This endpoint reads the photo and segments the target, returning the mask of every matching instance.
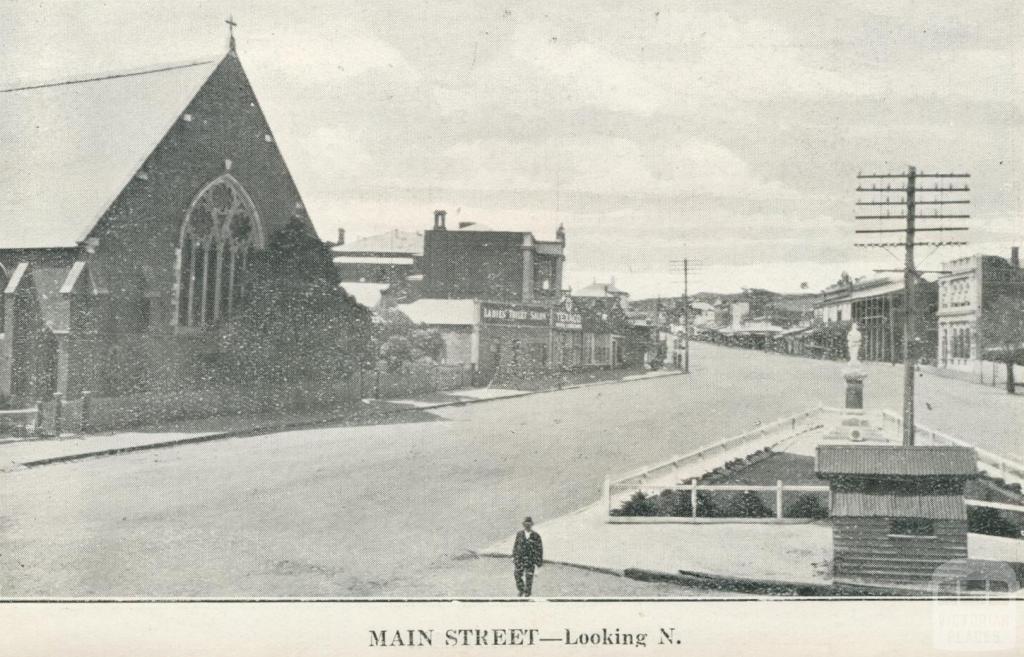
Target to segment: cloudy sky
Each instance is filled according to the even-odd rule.
[[[1021,118],[1024,113],[1024,6],[1018,0],[976,1],[688,2],[413,2],[406,0],[303,2],[184,1],[0,2],[0,83],[43,81],[221,55],[226,47],[226,15],[236,18],[239,53],[319,231],[330,239],[342,225],[351,238],[393,228],[427,229],[435,208],[446,208],[453,219],[482,221],[496,228],[528,229],[549,240],[560,222],[568,229],[568,283],[576,287],[611,276],[637,296],[679,294],[681,281],[669,262],[686,256],[700,263],[692,289],[734,290],[744,286],[818,290],[848,269],[853,275],[901,265],[889,252],[853,248],[856,175],[859,170],[963,170],[972,173],[970,250],[1003,253],[1022,242],[1024,215]],[[959,252],[922,250],[923,268],[936,267]]]

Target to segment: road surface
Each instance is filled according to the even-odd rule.
[[[104,597],[108,596],[301,597],[512,596],[511,564],[495,560],[457,560],[458,556],[511,535],[525,514],[541,522],[594,502],[606,473],[624,472],[818,404],[843,404],[842,365],[697,344],[692,374],[585,388],[436,410],[431,421],[297,431],[137,453],[0,474],[0,596]],[[921,422],[1010,455],[1020,455],[1019,427],[1024,426],[1024,401],[979,385],[927,376],[920,378]],[[537,594],[560,595],[687,595],[693,592],[554,566],[538,581]],[[869,366],[865,404],[899,409],[899,367]]]

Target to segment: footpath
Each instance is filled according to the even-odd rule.
[[[499,388],[480,388],[433,392],[405,399],[366,399],[343,407],[249,416],[221,416],[180,421],[153,428],[94,434],[63,434],[58,437],[0,438],[0,472],[120,454],[226,439],[321,427],[353,426],[413,422],[423,419],[420,413],[438,408],[471,404],[599,385],[606,385],[681,374],[678,370],[661,370],[646,373],[536,390],[523,390]]]

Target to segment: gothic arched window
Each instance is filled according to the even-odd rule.
[[[179,250],[179,266],[176,323],[181,326],[209,326],[229,317],[245,304],[248,267],[251,261],[251,250],[264,247],[262,226],[250,197],[232,176],[225,174],[205,186],[192,202],[181,231]]]

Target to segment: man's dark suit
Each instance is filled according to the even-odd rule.
[[[543,545],[540,535],[533,530],[527,539],[525,530],[520,530],[516,536],[513,551],[514,574],[519,595],[530,596],[532,592],[532,585],[535,567],[541,567],[543,563]]]

